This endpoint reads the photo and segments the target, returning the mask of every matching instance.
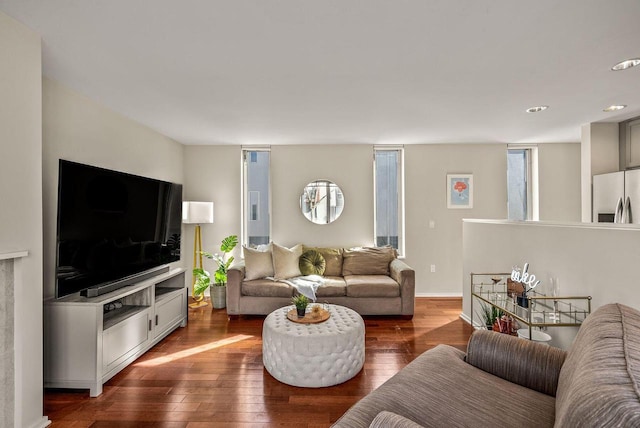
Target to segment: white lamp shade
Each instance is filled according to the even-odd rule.
[[[199,224],[214,223],[214,206],[213,202],[204,202],[184,201],[182,207],[182,222],[188,224]]]

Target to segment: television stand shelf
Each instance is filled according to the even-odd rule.
[[[148,308],[145,306],[123,306],[122,308],[116,309],[112,311],[104,313],[103,318],[103,331],[106,330],[132,316],[139,312],[146,310]]]
[[[179,326],[187,326],[187,289],[185,285],[185,273],[183,269],[173,269],[168,272],[96,297],[84,297],[77,293],[58,299],[45,300],[45,324],[44,363],[45,387],[89,389],[92,397],[102,394],[103,384],[164,338]]]

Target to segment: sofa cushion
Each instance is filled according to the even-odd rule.
[[[316,293],[316,297],[319,299],[325,297],[341,297],[346,295],[346,289],[347,287],[344,278],[337,276],[331,277],[325,277],[322,285],[317,289]]]
[[[588,316],[582,325],[568,354],[559,376],[556,407],[556,426],[600,427],[605,426],[640,426],[640,312],[629,307],[619,304],[609,304],[601,307]]]
[[[422,426],[403,416],[387,411],[382,411],[376,416],[368,428],[423,428]]]
[[[316,250],[322,255],[325,260],[325,270],[323,275],[328,276],[342,276],[343,262],[343,250],[340,248],[331,248],[313,247],[309,247],[305,246],[303,251],[312,250]]]
[[[273,275],[276,280],[286,279],[294,277],[301,276],[299,265],[299,259],[302,254],[302,245],[298,244],[290,249],[272,242],[272,251],[274,275]]]
[[[508,335],[486,330],[475,330],[468,343],[465,361],[478,368],[507,380],[555,397],[559,374],[566,357],[566,352],[558,348]]]
[[[325,270],[326,263],[324,258],[321,253],[315,250],[307,250],[302,253],[299,260],[299,268],[302,275],[323,275]]]
[[[275,275],[274,274],[271,247],[271,244],[263,250],[254,249],[243,246],[243,250],[245,263],[245,280],[252,280]]]
[[[347,288],[347,297],[396,297],[400,296],[400,287],[398,283],[388,276],[382,275],[349,275],[344,277]]]
[[[244,280],[241,286],[241,294],[246,296],[261,297],[283,297],[288,298],[293,296],[293,287],[289,286],[288,284],[267,279],[255,279],[257,280],[245,281]]]
[[[426,427],[506,427],[529,428],[552,427],[554,423],[554,398],[550,396],[510,382],[480,370],[465,362],[463,352],[447,345],[440,345],[422,354],[385,383],[362,399],[352,407],[335,423],[334,427],[347,428],[367,428],[382,409],[401,415]]]
[[[355,248],[344,250],[343,259],[342,276],[355,275],[390,275],[389,263],[398,256],[395,249],[391,247],[363,247],[361,248]]]

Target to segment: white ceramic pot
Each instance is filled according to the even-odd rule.
[[[544,332],[540,331],[536,329],[531,329],[531,340],[538,342],[547,343],[552,340],[551,336]],[[518,330],[517,331],[518,337],[525,339],[529,339],[529,328],[523,328]]]

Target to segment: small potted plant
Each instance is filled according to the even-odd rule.
[[[503,311],[502,311],[494,306],[482,302],[481,309],[481,314],[484,321],[485,325],[488,330],[492,330],[494,325],[499,318],[503,315]]]
[[[306,296],[299,294],[292,298],[292,302],[296,307],[297,312],[297,316],[300,318],[304,318],[306,311],[306,309],[309,303],[309,299]]]
[[[194,269],[193,273],[196,278],[196,282],[194,286],[194,295],[197,296],[205,292],[208,287],[212,285],[211,297],[213,307],[217,309],[226,307],[226,294],[227,272],[229,268],[234,260],[233,256],[226,259],[227,254],[233,250],[238,243],[238,239],[237,235],[230,235],[222,240],[220,248],[222,254],[206,252],[200,252],[206,257],[215,261],[217,265],[217,269],[214,274],[213,282],[209,272],[200,268]]]

